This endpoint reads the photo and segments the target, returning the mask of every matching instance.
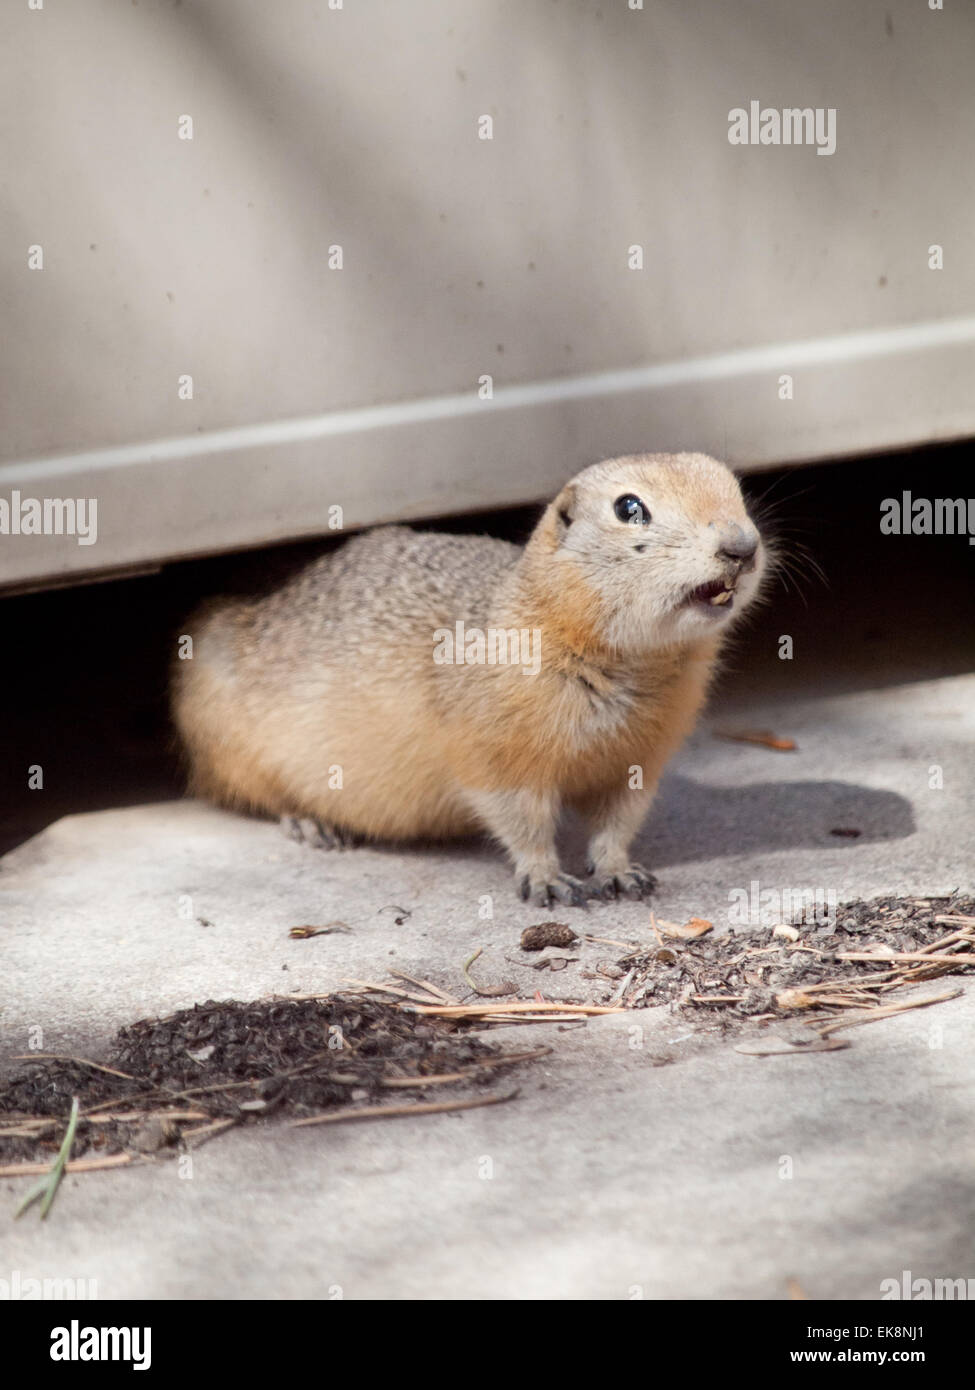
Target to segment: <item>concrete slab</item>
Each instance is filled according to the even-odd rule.
[[[505,1044],[551,1042],[554,1054],[522,1075],[520,1099],[488,1110],[320,1130],[236,1132],[198,1151],[188,1178],[172,1162],[67,1180],[48,1223],[0,1221],[0,1276],[95,1279],[100,1297],[783,1297],[791,1275],[814,1297],[878,1298],[885,1277],[972,1277],[975,989],[932,1011],[860,1029],[850,1050],[796,1058],[751,1059],[667,1009],[598,1020],[564,1032],[551,1025],[506,1030]],[[0,860],[0,1059],[27,1049],[31,1029],[42,1028],[45,1051],[99,1051],[120,1024],[204,1000],[319,991],[400,968],[461,990],[460,964],[480,945],[482,978],[509,976],[520,930],[543,915],[516,900],[503,862],[488,846],[320,853],[287,842],[274,827],[184,801],[65,818]],[[733,722],[796,738],[793,754],[715,739],[705,724],[673,765],[640,848],[661,881],[655,910],[667,919],[698,915],[727,927],[737,892],[807,887],[847,898],[899,892],[925,896],[973,889],[975,677],[958,678],[829,698],[738,703]],[[582,924],[602,936],[643,938],[650,931],[646,906],[628,903],[592,905]],[[552,998],[588,998],[593,986],[572,970],[524,978]],[[290,926],[344,920],[350,933],[292,941]],[[0,1182],[2,1206],[11,1210],[22,1183]],[[568,829],[567,856],[579,855],[579,828]],[[831,835],[842,826],[861,830],[856,840]]]

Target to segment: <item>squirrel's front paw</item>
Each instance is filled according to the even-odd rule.
[[[526,873],[519,878],[518,888],[521,898],[541,907],[550,907],[554,900],[567,905],[585,907],[588,894],[586,884],[566,873],[558,872],[549,876]]]
[[[590,872],[593,876],[589,886],[590,896],[606,899],[615,899],[621,896],[637,899],[649,897],[657,887],[657,881],[653,874],[638,864],[630,864],[626,868],[613,872],[604,871],[597,872],[590,865]]]

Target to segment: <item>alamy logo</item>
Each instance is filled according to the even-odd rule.
[[[55,1327],[51,1333],[50,1358],[55,1361],[131,1361],[135,1371],[146,1370],[151,1367],[151,1328],[147,1326],[143,1328],[91,1326],[82,1326],[76,1318],[67,1326]]]
[[[737,927],[751,926],[756,927],[800,922],[811,925],[827,925],[836,920],[837,894],[835,889],[820,887],[803,887],[763,888],[759,880],[752,880],[748,888],[732,888],[728,894],[729,905],[728,920],[731,925]]]
[[[748,108],[734,108],[728,114],[729,127],[728,136],[729,143],[741,145],[815,145],[817,155],[832,155],[836,148],[836,108],[762,108],[759,100],[751,100]]]
[[[93,1278],[42,1278],[22,1276],[20,1269],[14,1269],[9,1279],[0,1278],[0,1301],[93,1300],[97,1299],[97,1280]]]
[[[15,489],[8,498],[0,497],[0,535],[75,535],[79,545],[91,545],[97,541],[97,498],[43,498],[23,497],[20,491]]]
[[[541,630],[537,628],[529,629],[480,628],[466,627],[464,621],[457,621],[453,629],[440,627],[433,632],[434,649],[433,658],[437,665],[451,665],[480,664],[521,666],[524,674],[537,675],[541,665]]]
[[[969,545],[975,545],[975,498],[916,498],[908,491],[904,491],[900,498],[885,498],[880,505],[881,514],[880,529],[883,534],[948,535],[968,535]]]
[[[975,1299],[975,1278],[937,1278],[933,1280],[913,1277],[911,1271],[905,1269],[899,1278],[888,1278],[881,1281],[881,1300],[925,1301],[950,1301]]]

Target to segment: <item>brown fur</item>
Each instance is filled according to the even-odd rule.
[[[581,885],[560,871],[553,846],[560,808],[573,805],[594,820],[590,853],[596,892],[647,891],[649,876],[628,861],[628,846],[649,805],[661,770],[698,718],[727,623],[725,614],[687,597],[699,584],[736,582],[739,607],[753,596],[762,562],[735,563],[716,548],[752,528],[731,473],[697,454],[612,460],[577,475],[547,509],[524,551],[490,538],[425,535],[394,526],[353,538],[264,599],[208,604],[192,622],[193,659],[176,663],[173,713],[188,753],[193,791],[239,809],[317,820],[329,827],[385,840],[465,835],[487,827],[510,850],[524,892],[539,901],[580,901]],[[534,675],[515,664],[436,664],[436,633],[460,621],[469,629],[539,630],[542,662]],[[612,509],[619,493],[638,496],[650,506],[651,522],[623,525]],[[631,787],[633,767],[642,768],[643,789]]]

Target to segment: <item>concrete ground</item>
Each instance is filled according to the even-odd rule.
[[[954,1001],[852,1031],[846,1051],[761,1059],[734,1052],[733,1041],[666,1007],[591,1020],[583,1026],[527,1025],[494,1034],[505,1047],[552,1045],[552,1055],[519,1073],[520,1096],[509,1104],[469,1112],[301,1130],[251,1128],[220,1137],[194,1154],[191,1177],[172,1161],[66,1179],[49,1221],[7,1219],[26,1181],[0,1180],[0,1276],[95,1279],[100,1298],[786,1298],[791,1277],[813,1298],[877,1299],[888,1277],[975,1278],[975,1072],[975,984]],[[181,801],[63,817],[0,860],[1,1055],[27,1051],[30,1029],[42,1028],[44,1050],[98,1057],[119,1025],[204,1000],[321,991],[402,968],[462,995],[461,963],[482,946],[474,974],[486,981],[515,976],[524,995],[581,999],[601,990],[578,971],[620,951],[587,945],[582,962],[554,975],[517,967],[520,930],[550,914],[607,938],[649,940],[649,908],[631,902],[544,914],[516,901],[502,860],[487,846],[321,853],[287,842],[275,827]],[[734,890],[814,887],[843,899],[897,893],[923,897],[973,889],[975,676],[957,676],[830,694],[742,691],[710,715],[670,769],[639,851],[660,878],[654,909],[665,919],[704,916],[726,928]],[[714,738],[712,728],[729,724],[786,734],[799,744],[791,754]],[[293,941],[289,927],[343,919],[350,933]],[[830,835],[837,826],[860,829],[856,840]],[[578,857],[578,835],[570,829],[566,855]],[[478,915],[486,894],[495,916]]]

